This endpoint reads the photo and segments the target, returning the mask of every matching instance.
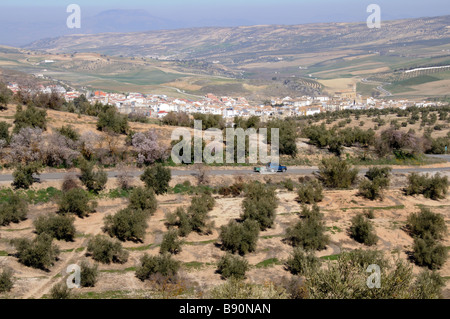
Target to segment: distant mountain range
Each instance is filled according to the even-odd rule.
[[[132,32],[180,28],[185,26],[178,22],[160,18],[153,16],[144,10],[121,10],[104,11],[93,15],[86,12],[82,11],[82,29],[70,29],[65,27],[65,19],[69,14],[64,12],[58,12],[58,20],[51,16],[53,11],[44,13],[50,16],[44,21],[34,21],[27,16],[21,17],[3,17],[3,12],[0,17],[0,27],[2,31],[0,38],[0,44],[9,44],[15,46],[23,45],[25,43],[29,43],[37,39],[49,38],[49,35],[56,36],[61,36],[79,33],[88,34],[93,34],[109,32]],[[20,24],[16,21],[13,19],[19,20]]]
[[[215,25],[248,25],[252,23],[242,19],[232,18],[224,20],[209,18],[211,19],[189,19],[179,20],[171,18],[163,18],[157,17],[142,9],[131,10],[129,9],[116,9],[104,11],[97,13],[82,10],[82,25],[81,29],[70,29],[65,27],[66,23],[66,19],[69,15],[63,8],[46,10],[40,9],[35,13],[26,11],[24,12],[19,11],[8,14],[7,10],[0,12],[0,45],[21,46],[39,39],[76,34],[94,34],[112,32],[120,32],[124,33],[171,29],[177,29],[196,26]]]
[[[32,50],[43,50],[54,53],[93,52],[111,55],[138,56],[148,56],[175,59],[200,59],[212,61],[216,60],[225,65],[237,65],[260,60],[263,55],[266,60],[280,56],[293,54],[321,52],[329,50],[348,49],[383,52],[400,48],[418,46],[423,47],[444,45],[450,43],[450,16],[401,20],[383,22],[381,29],[369,29],[365,23],[333,23],[317,24],[228,27],[212,27],[125,33],[106,33],[87,35],[69,35],[56,38],[40,40],[23,47]],[[93,26],[93,30],[100,27],[104,21],[116,16],[116,11],[101,13]],[[147,15],[132,14],[133,19],[147,21],[149,29],[155,22],[159,25],[164,22],[157,19],[153,21],[148,19]],[[125,15],[117,22],[126,25],[130,15]]]

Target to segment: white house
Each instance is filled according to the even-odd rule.
[[[306,116],[311,116],[316,114],[320,114],[321,112],[320,108],[308,108],[306,111]]]

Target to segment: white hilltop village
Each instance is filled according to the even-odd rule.
[[[324,112],[330,112],[351,109],[372,109],[397,108],[404,109],[411,106],[426,107],[443,105],[446,103],[438,102],[416,101],[403,99],[399,100],[382,98],[364,97],[356,93],[356,85],[346,90],[337,92],[332,96],[310,96],[273,98],[265,105],[251,105],[245,97],[233,97],[223,96],[219,97],[211,93],[198,100],[193,100],[178,98],[173,98],[166,95],[134,93],[123,94],[119,93],[111,93],[100,91],[91,91],[67,90],[61,85],[40,86],[33,89],[21,87],[16,83],[8,83],[8,88],[16,93],[20,90],[33,93],[55,93],[60,95],[70,102],[84,94],[89,102],[115,105],[121,114],[134,114],[156,119],[161,119],[171,112],[192,114],[197,113],[219,115],[223,116],[227,121],[231,121],[236,117],[244,117],[256,116],[261,117],[263,121],[275,117],[282,118],[296,116],[310,116]]]

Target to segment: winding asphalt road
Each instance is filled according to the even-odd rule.
[[[383,83],[377,87],[377,90],[384,94],[386,96],[392,96],[392,93],[383,88],[384,85],[388,85],[392,83]],[[362,83],[366,83],[379,84],[382,82],[373,81],[370,81],[365,78],[364,77],[361,81]]]
[[[225,176],[258,174],[253,172],[252,167],[246,167],[244,168],[229,169],[223,168],[214,168],[209,170],[209,174],[215,176]],[[429,173],[446,172],[450,173],[450,163],[447,167],[431,168],[423,167],[397,168],[393,168],[392,173],[405,174],[414,172],[419,173]],[[288,168],[287,172],[282,174],[287,176],[292,175],[309,175],[318,171],[318,167],[311,167],[305,168],[294,167]],[[48,181],[63,180],[68,173],[62,172],[57,172],[53,173],[44,173],[39,176],[40,181]],[[188,170],[172,169],[172,176],[193,176],[198,172],[194,170]],[[0,182],[12,182],[13,178],[11,174],[0,175]],[[450,162],[450,155],[429,155],[432,157],[443,159]],[[107,173],[109,178],[114,178],[116,177],[121,173],[118,171],[108,171]],[[142,172],[138,170],[129,173],[131,176],[136,177],[141,176]],[[360,169],[360,173],[364,174],[368,169]]]

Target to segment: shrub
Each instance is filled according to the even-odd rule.
[[[80,266],[81,270],[81,287],[94,287],[98,279],[98,275],[99,273],[98,269],[98,265],[91,266],[85,261],[83,261]]]
[[[227,254],[221,258],[218,264],[217,272],[222,275],[222,277],[226,279],[229,278],[240,279],[244,279],[246,271],[250,268],[247,260],[244,257],[234,256],[230,254]]]
[[[217,193],[223,196],[230,196],[236,197],[240,196],[244,189],[244,183],[235,183],[228,187],[221,187]]]
[[[444,218],[441,214],[433,213],[430,209],[426,208],[421,208],[420,213],[413,213],[408,217],[407,222],[407,226],[412,236],[421,238],[430,237],[437,240],[441,240],[447,232],[447,226]]]
[[[76,141],[80,140],[80,135],[72,126],[68,125],[67,126],[63,126],[59,129],[56,131],[60,134],[71,140],[76,142]]]
[[[144,211],[147,215],[153,215],[157,208],[157,201],[153,189],[138,187],[131,191],[129,199],[129,208],[133,210],[140,210]]]
[[[203,202],[206,207],[209,211],[213,210],[216,203],[216,202],[210,191],[209,190],[199,196],[193,198],[192,204],[193,203],[196,201],[200,202],[201,203]]]
[[[253,128],[258,129],[260,126],[261,119],[257,116],[252,116],[247,119],[246,119],[242,117],[235,117],[234,120],[234,124],[235,124],[237,128],[242,128],[245,130],[247,130],[249,128]]]
[[[59,240],[72,241],[76,234],[76,230],[74,224],[74,218],[67,216],[60,216],[51,214],[47,216],[39,216],[34,222],[35,229],[38,235],[45,233],[49,234],[53,238],[55,238]]]
[[[214,225],[212,223],[208,223],[209,218],[208,216],[208,212],[213,209],[215,202],[214,198],[209,194],[204,194],[192,198],[190,206],[187,211],[181,207],[177,209],[174,214],[169,214],[167,224],[170,226],[178,226],[179,230],[179,235],[184,237],[188,235],[190,232],[195,231],[201,234],[210,234]]]
[[[161,164],[157,164],[153,166],[146,169],[142,175],[141,179],[145,184],[149,188],[153,188],[157,195],[161,195],[168,192],[169,187],[169,183],[171,179],[171,172],[169,168],[164,168]]]
[[[326,268],[322,268],[308,274],[305,282],[309,298],[314,299],[391,299],[393,298],[400,299],[416,298],[418,289],[412,267],[408,264],[399,260],[392,263],[387,260],[382,252],[378,251],[355,250],[350,252],[344,252],[338,257],[336,262],[328,264]],[[377,289],[372,289],[367,286],[367,277],[368,279],[367,267],[372,264],[380,266],[381,276],[381,286]]]
[[[96,202],[90,202],[89,196],[87,192],[82,189],[74,188],[66,192],[63,192],[58,202],[59,206],[58,213],[63,214],[74,214],[81,218],[87,217],[91,213],[95,212],[97,204]]]
[[[116,237],[122,241],[142,241],[145,236],[146,230],[148,226],[147,221],[148,215],[141,210],[135,210],[128,208],[126,208],[121,210],[113,216],[106,216],[104,220],[104,231],[112,237]]]
[[[371,181],[379,180],[380,182],[379,183],[381,187],[388,187],[390,182],[389,180],[391,171],[392,171],[392,168],[388,167],[373,167],[368,170],[368,171],[365,176]]]
[[[62,282],[53,286],[50,292],[50,298],[53,299],[70,299],[71,297],[71,292],[66,283],[64,282]]]
[[[349,188],[356,180],[358,174],[358,170],[351,167],[347,161],[339,159],[338,157],[331,157],[323,159],[319,166],[319,178],[326,187],[333,188]]]
[[[178,113],[176,112],[170,112],[161,120],[164,125],[175,126],[190,127],[191,125],[191,120],[188,114],[183,112]]]
[[[130,113],[132,114],[128,114],[128,120],[131,122],[144,123],[149,124],[150,122],[149,118],[145,115],[144,114]]]
[[[363,180],[359,185],[359,190],[358,195],[370,200],[375,200],[379,198],[382,198],[382,191],[380,185],[375,181]]]
[[[255,251],[260,231],[259,225],[256,221],[252,220],[247,220],[240,224],[233,220],[228,223],[228,225],[221,227],[220,239],[221,239],[223,248],[232,252],[233,253],[237,252],[243,255],[250,252]]]
[[[10,143],[11,137],[9,133],[9,129],[11,125],[8,123],[1,121],[0,124],[0,140],[1,140],[5,141],[5,145],[7,145]]]
[[[271,138],[271,128],[279,129],[279,148],[280,154],[287,155],[294,157],[297,155],[298,151],[296,141],[298,135],[297,132],[297,125],[294,121],[277,119],[271,121],[267,123],[267,129],[268,135],[267,139],[270,144]]]
[[[406,195],[410,195],[423,194],[425,190],[428,186],[428,175],[421,175],[417,173],[413,173],[408,176],[408,185],[405,189],[405,193]]]
[[[286,179],[288,180],[283,181],[282,185],[289,191],[293,191],[294,189],[294,184],[292,180],[290,179]]]
[[[165,234],[164,234],[160,249],[160,254],[168,253],[172,254],[176,254],[180,252],[181,251],[182,241],[178,239],[178,232],[174,230],[170,230]]]
[[[39,269],[46,270],[51,266],[52,266],[57,259],[59,254],[59,248],[52,244],[52,237],[48,234],[44,233],[39,235],[33,240],[25,239],[21,239],[13,240],[12,243],[16,248],[19,262],[27,266]]]
[[[263,285],[261,284],[257,284],[247,283],[241,280],[230,278],[230,280],[227,280],[224,284],[217,286],[211,290],[210,294],[210,298],[217,299],[239,299],[243,300],[254,299],[286,299],[289,297],[287,293],[284,288],[278,286],[270,282]]]
[[[242,205],[244,213],[241,217],[244,221],[248,219],[254,220],[258,222],[261,230],[265,230],[273,225],[276,215],[276,209],[278,205],[278,199],[276,196],[274,188],[257,182],[254,182],[248,185]]]
[[[374,211],[375,210],[371,209],[367,211],[364,212],[366,213],[364,213],[367,218],[370,219],[375,219],[375,216]]]
[[[293,276],[290,278],[283,277],[280,282],[279,285],[284,288],[286,292],[289,296],[289,299],[307,299],[307,293],[305,283],[305,281],[303,277],[295,276]]]
[[[416,173],[411,173],[408,178],[408,185],[405,189],[405,194],[411,196],[409,195],[423,194],[425,198],[429,198],[435,200],[444,199],[448,191],[449,182],[447,176],[441,177],[439,173],[430,178],[428,174],[424,175],[420,175]]]
[[[374,232],[372,223],[362,214],[358,214],[352,218],[351,222],[351,226],[349,230],[350,236],[358,242],[370,246],[375,245],[378,240],[377,236]]]
[[[3,269],[0,275],[0,293],[2,293],[9,292],[13,287],[13,274],[11,270],[9,269]]]
[[[169,227],[173,226],[177,226],[178,228],[178,234],[183,237],[187,236],[192,232],[192,228],[188,214],[187,214],[185,209],[181,207],[178,207],[174,214],[167,214],[167,224]]]
[[[35,107],[30,105],[24,111],[21,106],[18,106],[14,117],[14,121],[15,127],[14,125],[13,133],[17,133],[23,128],[37,128],[41,129],[45,131],[47,124],[47,113],[45,110],[41,110]]]
[[[206,234],[211,234],[213,225],[214,224],[208,223],[208,212],[214,208],[215,202],[214,198],[209,194],[202,194],[201,196],[197,196],[192,198],[190,207],[188,209],[188,214],[192,230],[196,232]]]
[[[44,93],[40,92],[42,93],[37,93],[32,95],[32,101],[33,105],[34,105],[41,108],[48,108],[56,110],[60,110],[63,105],[65,102],[64,98],[59,94],[55,92],[49,93]]]
[[[365,176],[369,179],[361,182],[359,186],[359,195],[371,200],[375,200],[382,197],[382,190],[388,188],[390,181],[390,176],[391,168],[387,167],[380,168],[374,167],[369,169]]]
[[[316,180],[312,180],[306,182],[299,185],[297,194],[298,194],[297,202],[307,204],[312,204],[323,201],[323,188],[321,184]]]
[[[76,188],[80,188],[80,186],[76,177],[74,174],[70,174],[65,176],[61,188],[63,192],[66,192]]]
[[[359,267],[367,268],[370,265],[375,264],[383,268],[388,267],[389,262],[385,257],[383,251],[377,250],[373,250],[357,249],[345,252],[344,253],[344,260],[347,256],[350,260],[351,259],[353,264]]]
[[[446,285],[444,280],[438,273],[425,270],[420,273],[417,277],[414,285],[415,297],[418,299],[442,299],[441,289]]]
[[[106,264],[115,263],[123,263],[127,262],[129,253],[122,248],[122,244],[120,242],[112,240],[105,236],[98,235],[93,238],[89,240],[87,250],[88,254],[92,255],[92,258],[96,261]]]
[[[80,179],[82,183],[86,186],[88,190],[93,192],[98,193],[104,189],[106,185],[108,178],[106,172],[102,170],[94,171],[94,163],[91,163],[85,160],[83,160],[80,165],[81,173]]]
[[[294,227],[289,227],[286,231],[286,239],[289,243],[295,247],[301,247],[306,250],[324,250],[329,241],[329,237],[325,233],[326,229],[322,220],[323,218],[320,213],[318,208],[313,208],[312,212],[306,209],[307,217],[299,221]]]
[[[21,189],[29,189],[34,182],[35,182],[35,177],[34,179],[33,174],[39,174],[39,173],[41,169],[41,165],[38,163],[29,163],[29,164],[22,166],[24,165],[18,165],[15,171],[13,173],[14,182],[11,185],[17,189],[23,188]]]
[[[444,264],[447,258],[448,253],[446,247],[440,244],[434,239],[428,236],[424,238],[416,237],[414,240],[412,256],[417,265],[421,266],[425,266],[433,270],[436,269],[440,269]]]
[[[170,254],[166,254],[155,256],[150,256],[146,253],[141,259],[141,264],[136,270],[136,277],[142,281],[145,281],[146,279],[150,279],[152,275],[159,274],[170,279],[174,280],[176,276],[180,266],[179,262],[173,259]]]
[[[202,121],[202,129],[205,130],[212,128],[217,128],[221,130],[225,128],[226,126],[225,120],[224,120],[223,116],[219,115],[210,114],[194,113],[193,115],[194,119],[198,121]],[[195,122],[191,121],[191,125],[195,124],[193,123]]]
[[[306,253],[303,249],[299,248],[295,248],[290,258],[287,260],[286,265],[289,271],[294,275],[304,275],[312,271],[316,271],[320,266],[320,259],[314,256],[312,252]]]
[[[0,109],[3,110],[7,109],[8,104],[9,104],[13,97],[13,92],[7,88],[7,87],[4,83],[0,82]]]
[[[450,138],[448,137],[442,137],[434,139],[433,140],[430,136],[429,140],[431,141],[431,144],[427,150],[427,153],[434,154],[445,154],[445,147],[449,145],[450,143]]]
[[[10,198],[6,201],[0,204],[0,226],[6,226],[12,223],[18,223],[26,219],[28,211],[28,204],[18,193],[13,193]]]
[[[120,134],[126,134],[129,128],[127,116],[119,114],[114,106],[109,105],[103,110],[98,114],[97,129],[101,131],[109,131]]]
[[[323,214],[320,212],[320,208],[316,205],[313,205],[311,209],[306,206],[303,206],[300,215],[301,218],[311,219],[315,219],[313,218],[320,220],[323,218]]]

